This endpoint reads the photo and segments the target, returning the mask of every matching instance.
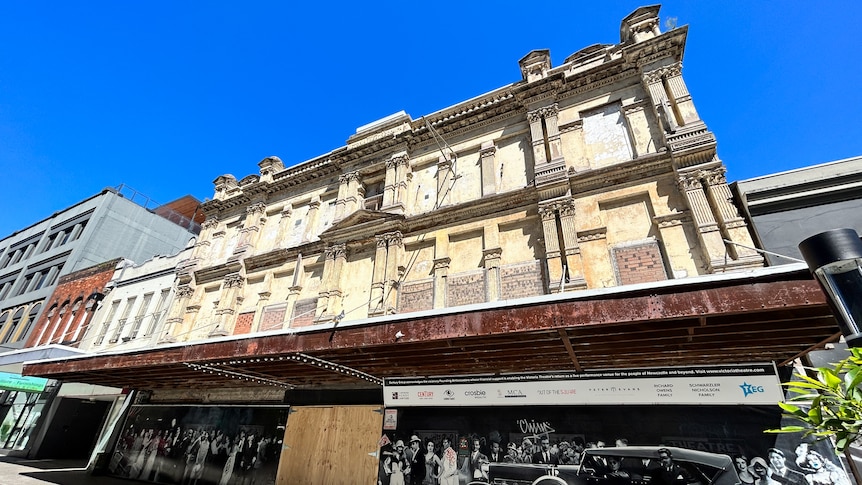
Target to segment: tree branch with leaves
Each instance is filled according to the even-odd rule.
[[[851,444],[858,440],[862,429],[862,366],[862,348],[849,348],[851,355],[830,367],[808,368],[816,377],[800,374],[794,374],[800,379],[783,384],[789,392],[796,395],[786,401],[778,403],[784,412],[784,416],[792,418],[802,423],[802,425],[789,425],[776,429],[765,430],[770,433],[791,433],[802,432],[804,437],[813,437],[818,440],[834,438],[837,451],[842,452]]]

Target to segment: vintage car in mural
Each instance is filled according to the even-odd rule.
[[[475,481],[470,484],[490,483],[497,485],[648,485],[659,482],[652,477],[659,468],[659,449],[668,449],[672,454],[673,462],[685,471],[686,482],[691,485],[737,485],[741,482],[731,457],[724,455],[671,447],[647,446],[624,447],[587,449],[581,456],[580,465],[560,465],[505,463],[492,463],[487,465],[488,481]],[[614,472],[609,464],[613,461],[619,464],[619,472]]]

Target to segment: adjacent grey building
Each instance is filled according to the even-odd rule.
[[[181,251],[200,229],[190,218],[165,217],[169,209],[149,209],[131,200],[115,189],[107,188],[99,193],[16,232],[0,240],[0,349],[21,348],[43,308],[44,300],[51,295],[61,276],[112,259],[121,257],[135,261],[145,261],[156,255],[170,255]]]
[[[786,264],[794,261],[776,255],[802,259],[797,244],[810,236],[832,229],[847,227],[862,232],[862,157],[861,156],[735,182],[732,187],[751,223],[751,227],[759,247],[777,254],[766,254],[769,265]]]

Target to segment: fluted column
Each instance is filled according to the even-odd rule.
[[[500,283],[501,285],[499,269],[501,259],[502,249],[498,247],[483,250],[483,264],[485,268],[487,280],[486,287],[488,290],[488,301],[499,301],[501,292]]]
[[[222,285],[218,306],[215,311],[213,325],[209,333],[210,336],[228,335],[232,330],[237,309],[242,300],[242,295],[241,291],[245,281],[244,277],[238,273],[232,273],[225,276]]]
[[[663,68],[643,73],[642,81],[650,96],[656,115],[664,126],[664,131],[668,133],[675,133],[680,124],[678,121],[673,109],[663,82],[664,69]]]
[[[700,120],[693,103],[692,98],[683,79],[681,72],[682,64],[678,62],[664,68],[664,76],[669,96],[676,109],[680,124],[685,125]]]
[[[385,277],[387,285],[384,297],[384,310],[386,314],[395,313],[397,306],[397,300],[398,290],[400,283],[399,264],[400,258],[403,248],[402,234],[398,231],[387,234],[387,248],[386,275]]]
[[[346,244],[343,243],[330,246],[324,249],[325,258],[322,285],[325,290],[319,293],[317,318],[320,321],[330,320],[341,311],[342,300],[341,279],[341,275],[346,261],[347,253]]]
[[[733,201],[733,197],[726,180],[725,174],[726,170],[722,165],[705,171],[700,174],[703,180],[708,198],[725,238],[741,245],[727,244],[727,251],[732,255],[733,259],[741,261],[746,260],[755,267],[762,266],[764,259],[755,251],[749,248],[754,246],[747,225]]]
[[[264,220],[264,216],[266,205],[262,202],[257,202],[246,207],[246,218],[243,227],[240,231],[239,240],[234,250],[234,254],[253,251],[260,233],[261,225]]]
[[[334,221],[339,221],[356,211],[361,205],[358,191],[359,183],[359,172],[355,171],[340,175],[339,180],[339,189],[336,204]]]
[[[544,129],[542,125],[542,109],[537,109],[527,113],[527,118],[529,123],[531,136],[531,143],[533,150],[533,154],[535,165],[539,165],[549,161],[548,153],[546,151]]]
[[[175,342],[182,327],[187,306],[194,293],[194,289],[188,285],[179,285],[176,289],[174,299],[166,316],[164,332],[160,338],[158,343],[170,343]]]
[[[381,208],[383,210],[395,204],[396,200],[397,168],[398,159],[394,157],[385,161],[385,175],[383,193],[383,198]]]
[[[721,266],[725,258],[725,247],[719,227],[708,201],[701,181],[697,173],[679,173],[677,183],[688,205],[697,228],[697,232],[708,267],[708,272],[714,272],[716,268]]]
[[[542,222],[546,258],[551,289],[562,280],[563,274],[563,262],[561,256],[561,249],[559,243],[559,236],[556,218],[556,211],[553,204],[543,204],[539,206],[539,212]]]
[[[586,288],[586,283],[584,277],[584,266],[578,241],[576,225],[576,212],[574,201],[569,200],[559,203],[558,208],[562,238],[564,246],[564,260],[568,273],[568,281],[564,282],[566,289],[577,288]]]

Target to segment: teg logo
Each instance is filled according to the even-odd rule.
[[[761,393],[765,392],[764,386],[759,386],[748,384],[747,382],[743,382],[743,384],[739,386],[742,390],[744,394],[744,398],[748,396],[755,393]]]
[[[484,397],[486,394],[486,392],[482,390],[469,390],[464,392],[464,395],[467,396],[480,397]]]

